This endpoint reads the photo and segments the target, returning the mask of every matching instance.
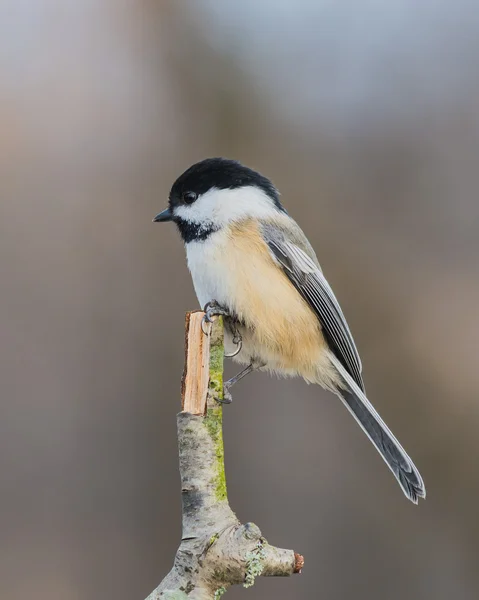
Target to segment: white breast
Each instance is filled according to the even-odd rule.
[[[225,262],[220,259],[225,250],[226,237],[224,231],[219,231],[211,234],[205,241],[191,242],[186,245],[188,267],[191,273],[196,294],[201,307],[211,300],[216,300],[221,304],[226,304],[230,275],[226,270]]]

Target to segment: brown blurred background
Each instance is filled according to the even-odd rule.
[[[418,508],[409,503],[359,428],[334,397],[300,381],[278,381],[259,373],[237,386],[234,404],[224,411],[229,498],[240,519],[256,521],[273,544],[301,551],[307,558],[303,576],[282,580],[261,580],[252,590],[232,589],[227,598],[397,600],[401,599],[476,600],[479,596],[478,458],[479,168],[479,11],[475,0],[390,1],[227,0],[4,0],[0,2],[0,386],[0,597],[12,600],[28,597],[69,600],[144,599],[169,570],[180,538],[180,504],[175,425],[182,369],[184,311],[197,307],[180,240],[173,226],[152,225],[151,218],[166,205],[170,184],[191,162],[217,154],[236,158],[270,176],[282,192],[285,206],[305,229],[345,310],[360,350],[370,398],[420,467],[429,496]]]

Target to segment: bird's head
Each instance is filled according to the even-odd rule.
[[[286,213],[280,202],[278,192],[269,179],[236,161],[223,158],[209,158],[195,164],[183,173],[175,182],[170,191],[168,208],[155,217],[154,222],[174,221],[177,225],[185,243],[204,240],[212,233],[221,229],[229,224],[249,218],[258,219],[271,217],[279,211]]]

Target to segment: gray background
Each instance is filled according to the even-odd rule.
[[[300,381],[278,381],[259,373],[237,387],[234,404],[224,411],[229,497],[240,519],[256,521],[272,543],[302,552],[307,559],[303,575],[285,580],[261,580],[253,590],[233,589],[227,598],[362,600],[475,599],[479,596],[478,441],[479,171],[479,12],[476,1],[331,1],[31,0],[0,1],[0,487],[0,594],[9,600],[28,597],[70,600],[145,598],[169,569],[180,537],[180,510],[175,425],[182,368],[184,312],[197,307],[180,240],[173,226],[151,224],[152,217],[165,206],[171,181],[194,161],[216,154],[237,158],[269,175],[282,192],[284,204],[305,230],[344,309],[361,352],[368,394],[420,468],[428,488],[428,499],[417,508],[405,500],[396,483],[357,426],[334,397]]]

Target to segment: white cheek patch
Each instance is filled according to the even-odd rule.
[[[199,197],[192,205],[185,205],[174,208],[175,215],[188,222],[194,223],[208,227],[212,225],[217,226],[223,226],[229,223],[247,218],[268,218],[277,213],[277,209],[269,196],[259,188],[252,186],[232,189],[221,189],[213,188]]]
[[[174,212],[174,216],[179,218],[188,223],[198,225],[202,228],[206,229],[212,225],[211,215],[207,213],[207,211],[199,209],[197,205],[201,199],[201,195],[192,206],[181,206],[175,207]]]

